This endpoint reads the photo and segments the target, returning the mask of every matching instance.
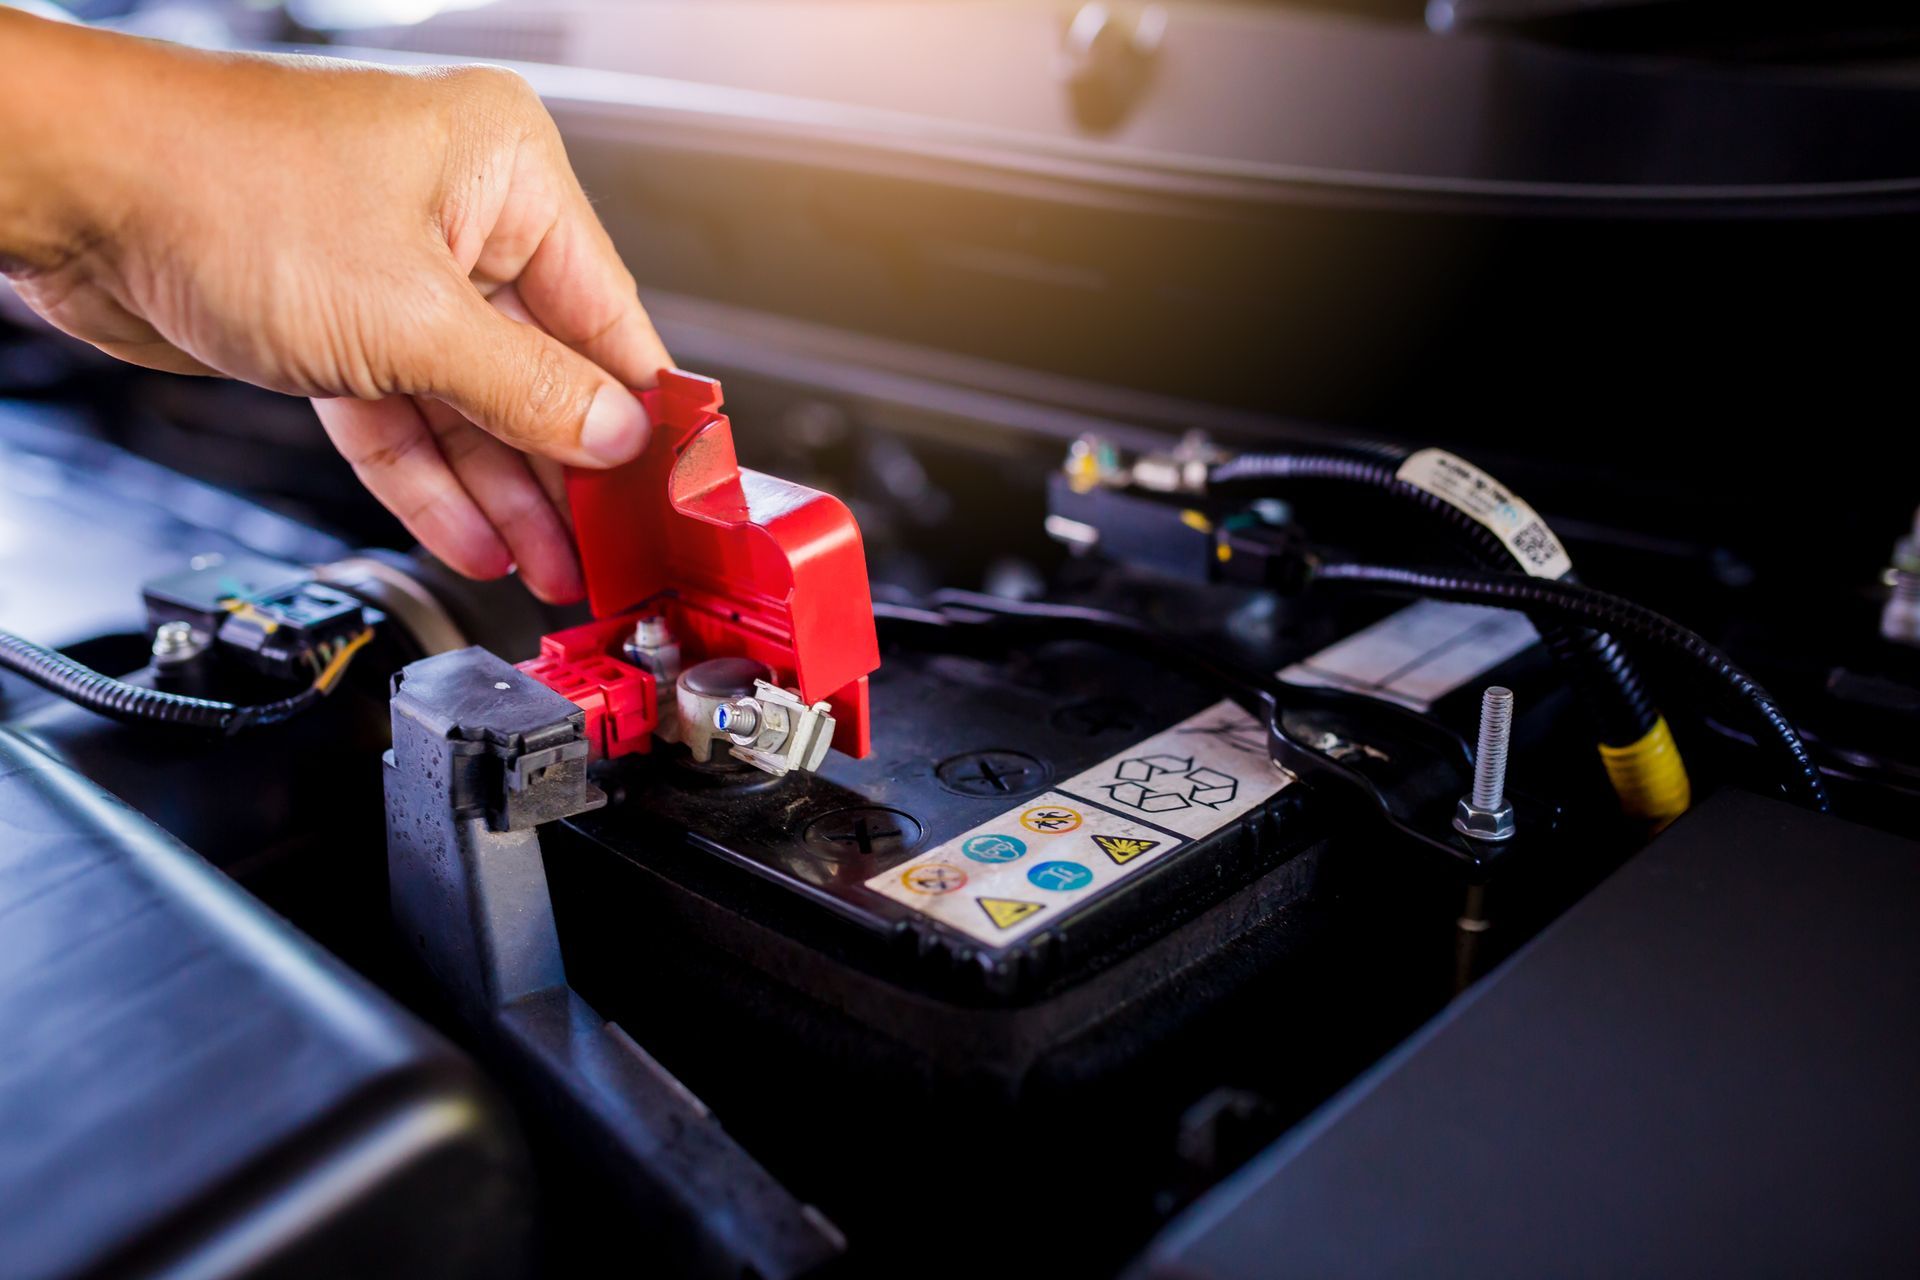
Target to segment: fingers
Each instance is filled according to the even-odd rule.
[[[565,210],[531,256],[516,285],[529,311],[547,330],[630,387],[655,386],[660,370],[673,366],[671,358],[640,301],[636,285],[577,183]]]
[[[608,467],[628,460],[642,449],[649,431],[645,411],[636,397],[595,363],[537,328],[504,316],[462,278],[442,313],[442,322],[419,342],[405,381],[418,392],[449,405],[473,423],[516,448],[580,467]]]
[[[550,603],[571,603],[586,593],[570,532],[548,489],[529,466],[537,461],[558,470],[558,465],[525,456],[471,425],[447,405],[428,400],[421,405],[422,414],[454,475],[506,545],[520,577],[533,594]]]
[[[564,525],[571,531],[572,521],[564,467],[553,459],[534,455],[527,455],[527,464]],[[514,285],[508,284],[499,288],[490,295],[490,303],[503,314],[512,319],[530,323],[534,322]]]
[[[526,460],[530,469],[551,503],[562,522],[570,532],[574,528],[568,495],[565,469],[551,459],[529,456]]]
[[[396,396],[380,400],[324,399],[312,402],[329,437],[372,494],[401,520],[410,533],[452,568],[466,576],[485,579],[498,578],[510,570],[514,560],[505,542],[451,469],[418,407],[408,398]]]

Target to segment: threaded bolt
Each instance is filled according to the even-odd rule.
[[[1483,692],[1471,792],[1459,801],[1453,823],[1456,830],[1475,841],[1503,841],[1511,838],[1515,830],[1514,811],[1505,794],[1506,767],[1510,742],[1514,697],[1510,689],[1495,686]]]
[[[718,705],[713,709],[712,720],[714,728],[721,733],[743,737],[757,734],[762,722],[757,705],[749,699],[740,699],[735,701]]]
[[[1483,691],[1471,800],[1476,809],[1499,810],[1505,799],[1505,783],[1514,701],[1511,689],[1495,686]]]

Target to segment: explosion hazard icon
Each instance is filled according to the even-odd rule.
[[[1097,834],[1092,837],[1097,846],[1116,864],[1122,865],[1158,846],[1162,842],[1132,837]]]
[[[1116,781],[1104,789],[1116,803],[1147,813],[1164,813],[1195,807],[1216,808],[1231,803],[1237,795],[1238,781],[1232,776],[1210,767],[1197,766],[1193,758],[1165,753],[1123,759],[1116,767]]]

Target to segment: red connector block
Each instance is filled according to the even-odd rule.
[[[649,750],[653,733],[659,722],[658,693],[653,675],[610,656],[603,640],[608,624],[596,623],[543,637],[540,656],[516,666],[581,707],[586,717],[586,738],[594,755],[608,758]]]
[[[867,675],[880,665],[864,553],[857,524],[847,507],[831,495],[739,467],[716,380],[666,369],[657,388],[639,393],[652,422],[652,437],[639,458],[611,471],[569,471],[568,491],[594,622],[543,638],[541,657],[520,667],[588,710],[590,739],[609,757],[644,750],[670,689],[655,690],[651,675],[614,658],[638,618],[664,614],[682,649],[682,666],[726,655],[751,657],[772,669],[776,681],[809,702],[828,701],[836,724],[834,748],[858,758],[871,749]]]

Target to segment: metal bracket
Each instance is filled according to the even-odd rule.
[[[1530,838],[1497,843],[1472,840],[1454,831],[1447,819],[1464,783],[1471,778],[1472,762],[1464,742],[1427,717],[1395,704],[1346,691],[1301,686],[1288,689],[1284,708],[1270,695],[1264,697],[1270,759],[1305,783],[1356,800],[1370,814],[1412,845],[1441,857],[1471,881],[1483,880],[1521,847],[1535,847],[1558,827],[1559,808],[1516,795]]]
[[[536,829],[543,823],[599,808],[606,797],[588,781],[584,713],[567,699],[484,649],[465,648],[408,665],[395,679],[392,701],[393,746],[385,761],[390,890],[396,926],[453,1001],[456,1012],[494,1049],[526,1106],[537,1109],[626,1191],[653,1258],[673,1257],[677,1273],[784,1280],[810,1273],[843,1252],[845,1242],[831,1223],[797,1200],[725,1132],[693,1094],[620,1029],[600,1016],[568,984]]]

